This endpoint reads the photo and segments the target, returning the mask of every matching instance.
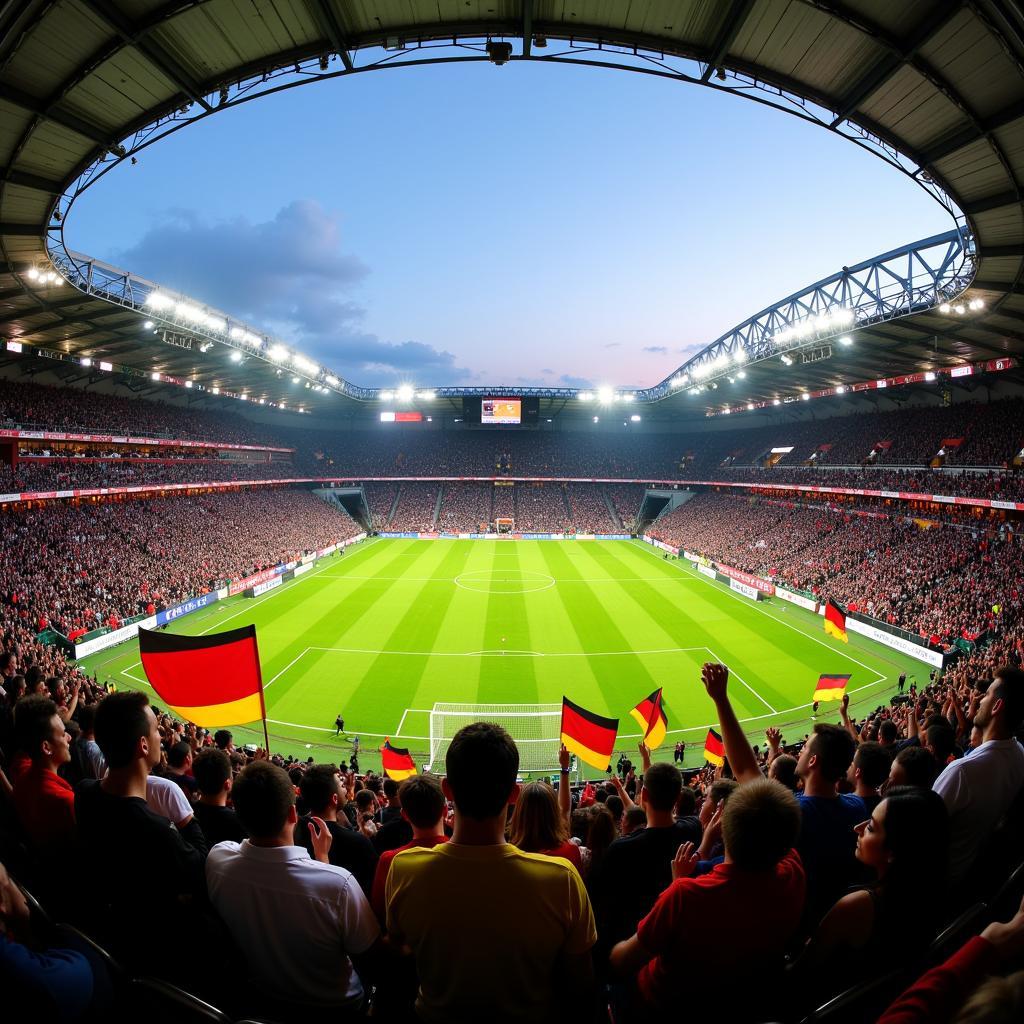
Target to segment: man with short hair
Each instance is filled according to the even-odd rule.
[[[15,809],[22,826],[36,850],[49,856],[56,856],[72,842],[75,824],[74,792],[70,784],[56,773],[71,760],[70,740],[53,700],[40,696],[25,697],[16,705],[14,724],[18,747],[30,760],[29,766],[13,778]]]
[[[247,962],[252,983],[259,992],[261,1009],[274,1017],[281,1011],[290,1019],[301,1012],[330,1011],[332,1020],[356,1019],[364,1009],[366,993],[350,958],[367,953],[379,939],[379,928],[366,897],[352,873],[328,862],[332,836],[325,821],[314,816],[307,824],[316,857],[294,842],[297,814],[294,788],[285,770],[262,759],[249,764],[236,778],[232,792],[235,808],[250,837],[240,843],[225,842],[212,849],[205,870],[212,903],[236,939]]]
[[[854,793],[862,799],[868,812],[869,817],[882,798],[878,790],[889,776],[892,760],[889,751],[877,742],[870,741],[859,744],[847,773],[847,781],[853,788]]]
[[[313,766],[306,771],[299,783],[300,794],[310,815],[299,819],[295,831],[295,844],[304,847],[312,857],[314,850],[309,825],[310,817],[316,817],[324,821],[332,838],[329,855],[329,863],[345,869],[353,874],[365,894],[369,897],[377,862],[377,855],[371,842],[368,838],[350,827],[343,812],[339,821],[343,798],[338,769],[332,765],[323,764]]]
[[[682,777],[679,769],[669,762],[651,763],[648,749],[641,743],[644,771],[639,803],[646,815],[646,827],[632,832],[613,841],[589,881],[598,926],[599,942],[599,962],[605,958],[614,943],[626,938],[635,931],[638,923],[650,910],[658,896],[671,882],[671,863],[680,845],[691,842],[699,846],[703,832],[700,822],[692,814],[676,819],[674,810],[682,789]]]
[[[109,928],[108,941],[116,942],[119,955],[136,967],[151,970],[155,958],[170,954],[189,938],[187,910],[205,897],[203,869],[207,848],[203,833],[194,820],[179,831],[168,819],[147,807],[147,781],[151,769],[161,760],[161,742],[158,722],[145,694],[134,690],[107,695],[98,708],[95,725],[96,740],[107,762],[107,772],[102,780],[83,780],[76,789],[75,808],[78,832],[89,862],[106,866],[91,876],[89,893],[98,901],[103,924]],[[166,905],[177,909],[163,928],[140,945],[137,933],[140,898],[151,890],[156,878]]]
[[[219,729],[214,734],[214,742],[215,746],[230,755],[235,749],[233,742],[233,735],[230,730],[224,729]]]
[[[945,767],[932,787],[943,798],[950,815],[950,875],[953,882],[963,879],[968,873],[986,839],[1024,787],[1024,749],[1015,737],[1024,722],[1024,671],[1007,666],[998,671],[979,702],[974,721],[975,728],[981,731],[981,743],[964,756]]]
[[[166,777],[178,785],[190,800],[195,797],[196,789],[196,781],[192,773],[193,759],[191,745],[185,739],[172,744],[168,750],[167,759]]]
[[[935,760],[929,751],[920,746],[908,746],[899,751],[892,763],[885,788],[908,785],[931,789],[938,773]]]
[[[235,811],[226,805],[232,786],[232,772],[230,759],[224,751],[212,746],[200,751],[193,761],[192,768],[199,796],[193,807],[194,814],[211,848],[222,841],[240,842],[248,836]]]
[[[782,968],[784,950],[800,924],[806,885],[799,855],[793,847],[800,828],[800,812],[794,795],[777,782],[758,778],[740,785],[729,797],[721,814],[725,858],[708,873],[690,878],[697,866],[697,849],[689,843],[681,847],[673,861],[673,880],[629,939],[615,945],[609,963],[614,973],[627,978],[637,972],[639,1003],[635,1015],[638,1020],[650,1010],[670,1011],[686,1004],[689,1015],[704,1016],[710,1007],[726,1019],[746,1019],[740,1008],[762,1007],[771,993],[755,980]],[[742,983],[725,989],[740,962],[748,972]],[[701,983],[694,987],[692,969],[698,963]]]
[[[818,723],[799,755],[796,772],[805,787],[797,798],[801,813],[800,837],[796,845],[806,876],[805,924],[811,929],[844,891],[859,876],[854,854],[857,836],[853,828],[869,817],[863,799],[853,794],[837,794],[837,784],[846,774],[853,759],[855,743],[849,732],[841,726]],[[702,680],[718,714],[726,757],[738,782],[742,785],[762,778],[761,770],[740,724],[727,693],[728,668],[722,664],[706,663],[702,669]]]
[[[397,848],[383,852],[378,860],[372,886],[371,905],[383,924],[386,920],[386,882],[393,859],[401,851],[415,847],[430,848],[447,841],[443,825],[446,807],[445,797],[437,779],[429,775],[415,775],[403,781],[399,788],[402,818],[411,826],[412,836],[411,841]]]
[[[95,740],[95,718],[97,705],[93,704],[79,707],[77,720],[81,731],[76,744],[81,778],[101,779],[106,772],[106,762],[98,745]]]
[[[412,848],[395,855],[386,883],[387,927],[392,942],[412,947],[420,981],[416,1010],[424,1022],[539,1022],[549,1020],[560,996],[576,1018],[588,1019],[593,1010],[592,948],[597,937],[588,895],[577,870],[565,860],[522,852],[504,840],[507,811],[518,795],[519,754],[508,732],[493,723],[474,723],[459,730],[448,747],[443,793],[456,806],[452,840],[429,848]]]

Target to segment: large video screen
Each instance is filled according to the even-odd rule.
[[[522,399],[496,398],[483,398],[481,402],[481,412],[480,423],[485,424],[518,425],[522,422]]]

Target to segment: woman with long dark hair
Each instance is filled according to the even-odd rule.
[[[795,966],[799,972],[841,962],[847,979],[858,976],[856,972],[886,965],[895,958],[902,960],[924,949],[934,936],[939,924],[937,913],[943,902],[940,898],[947,875],[949,836],[948,814],[941,798],[933,791],[916,787],[902,786],[890,788],[869,819],[856,826],[856,856],[871,880],[843,896],[823,918]]]
[[[566,858],[579,870],[581,866],[580,848],[569,840],[569,828],[560,808],[557,795],[547,782],[537,781],[525,785],[521,788],[510,823],[510,842],[522,851]]]

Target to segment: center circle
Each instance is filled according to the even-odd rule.
[[[545,590],[555,585],[555,579],[549,575],[531,570],[510,569],[506,570],[494,569],[492,570],[474,570],[461,574],[454,579],[455,585],[470,591],[486,594],[523,594]]]

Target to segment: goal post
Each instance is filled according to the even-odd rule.
[[[562,704],[503,704],[435,703],[430,713],[430,762],[433,771],[442,775],[449,743],[459,730],[468,724],[483,721],[499,724],[511,735],[517,746],[520,756],[520,773],[553,773],[559,770],[559,754]]]

